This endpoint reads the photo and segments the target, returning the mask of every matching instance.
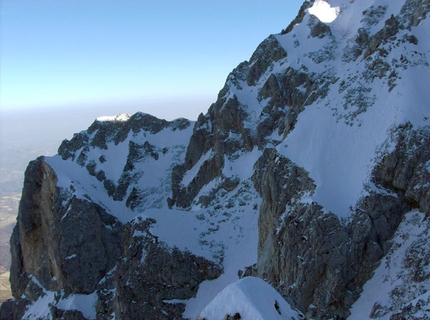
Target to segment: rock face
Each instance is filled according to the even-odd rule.
[[[271,284],[278,284],[275,288],[286,296],[296,297],[295,302],[300,310],[305,310],[312,305],[308,310],[308,317],[324,318],[328,313],[345,319],[348,315],[348,310],[352,302],[359,297],[363,285],[369,278],[374,268],[388,249],[388,242],[401,220],[402,215],[415,206],[405,196],[404,191],[385,195],[373,192],[361,199],[351,222],[346,225],[335,215],[325,212],[322,207],[315,203],[297,203],[304,193],[312,193],[315,186],[305,171],[281,156],[273,149],[267,149],[257,163],[253,178],[257,189],[263,200],[259,221],[259,258],[257,266],[258,274],[265,279],[270,279]],[[384,159],[374,172],[375,177],[381,175],[383,170],[387,170]],[[415,157],[412,150],[408,148],[408,153]],[[419,184],[414,187],[423,186]]]
[[[150,225],[156,221],[138,219],[127,225],[124,235],[124,252],[123,259],[118,263],[114,282],[116,290],[115,305],[115,310],[116,319],[129,319],[131,315],[141,314],[154,319],[180,319],[185,308],[184,304],[167,302],[175,299],[186,300],[195,296],[199,285],[202,281],[219,277],[222,271],[219,266],[201,257],[197,257],[188,251],[183,252],[176,248],[169,248],[150,233]]]
[[[11,274],[12,292],[15,297],[27,296],[29,300],[35,300],[43,294],[42,288],[52,291],[64,290],[66,294],[74,293],[87,294],[94,292],[99,282],[115,265],[117,260],[121,253],[121,242],[122,224],[97,204],[72,197],[68,198],[56,187],[57,177],[54,171],[41,157],[29,164],[24,181],[23,195],[20,205],[17,224],[11,237],[12,261]]]
[[[182,118],[171,122],[140,113],[96,120],[90,128],[61,143],[57,156],[40,158],[30,163],[26,173],[18,220],[11,241],[12,261],[11,278],[14,298],[1,306],[1,318],[44,317],[71,319],[125,319],[142,316],[155,319],[197,318],[218,292],[241,277],[251,275],[264,279],[298,310],[310,318],[321,319],[354,317],[415,316],[430,305],[423,292],[430,284],[426,240],[429,223],[410,222],[411,216],[428,218],[430,211],[430,162],[429,61],[430,43],[428,39],[430,0],[373,1],[371,7],[359,1],[334,0],[329,2],[338,16],[330,25],[309,14],[307,9],[315,5],[325,8],[329,5],[321,1],[305,1],[296,19],[280,34],[270,36],[260,44],[252,56],[232,71],[213,105],[193,123]],[[391,300],[367,305],[359,298],[366,284],[376,280],[374,272],[388,267],[394,256],[401,256],[408,275],[398,273],[400,285],[389,292]],[[398,241],[407,224],[414,238],[404,251]],[[92,302],[85,308],[80,299]]]

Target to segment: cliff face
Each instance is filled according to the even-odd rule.
[[[108,270],[112,269],[121,253],[120,240],[123,226],[119,221],[107,213],[102,207],[95,203],[74,197],[69,198],[56,187],[58,180],[54,170],[40,158],[31,162],[27,169],[17,223],[11,238],[12,259],[11,274],[12,292],[15,297],[29,297],[18,302],[24,305],[39,298],[44,295],[44,290],[55,291],[63,291],[65,295],[73,293],[88,294],[93,293]],[[22,309],[16,311],[16,317],[22,317]]]
[[[37,159],[27,169],[18,219],[11,241],[13,259],[11,281],[15,299],[3,305],[0,315],[11,318],[33,317],[123,319],[137,314],[156,319],[195,318],[223,288],[244,276],[255,275],[267,281],[293,306],[309,318],[407,316],[417,316],[430,305],[426,291],[430,286],[425,240],[429,229],[424,219],[430,214],[430,146],[429,65],[430,43],[428,39],[430,0],[383,1],[333,1],[305,1],[295,20],[283,31],[264,40],[248,61],[241,63],[229,76],[215,103],[193,123],[184,119],[168,122],[141,113],[97,120],[92,126],[61,145],[57,156]],[[359,299],[385,267],[390,269],[390,261],[405,267],[388,286],[384,286],[387,301]],[[402,230],[410,230],[411,241],[399,245]],[[84,307],[82,300],[89,301],[90,307]]]
[[[27,169],[23,195],[17,225],[12,235],[13,247],[21,250],[13,251],[12,282],[21,284],[12,288],[15,296],[22,296],[30,280],[28,276],[33,277],[46,289],[55,291],[62,289],[67,293],[75,292],[87,294],[93,292],[104,274],[114,266],[118,257],[121,253],[120,240],[120,235],[122,231],[122,224],[110,215],[101,207],[97,204],[74,197],[66,198],[56,187],[57,177],[53,169],[40,158],[29,164]]]
[[[255,185],[263,200],[259,220],[259,256],[257,268],[259,276],[270,281],[278,290],[286,296],[294,297],[299,309],[308,311],[308,316],[320,318],[332,313],[343,318],[349,315],[349,307],[360,295],[363,285],[371,276],[380,259],[386,254],[390,247],[389,241],[401,221],[404,214],[416,208],[427,215],[429,208],[429,170],[422,165],[430,162],[430,154],[428,148],[422,147],[430,142],[430,132],[428,127],[415,130],[410,125],[396,129],[396,145],[393,151],[384,155],[374,168],[371,177],[374,189],[358,200],[348,224],[332,213],[325,212],[323,207],[313,202],[307,203],[299,202],[305,192],[314,193],[315,186],[307,174],[273,149],[266,149],[263,155],[255,165],[254,178]]]

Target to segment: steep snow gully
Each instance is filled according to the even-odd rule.
[[[55,156],[35,159],[27,168],[17,222],[11,240],[12,264],[10,277],[14,299],[4,302],[0,310],[0,319],[408,319],[430,319],[430,249],[428,244],[430,205],[430,43],[429,0],[306,0],[293,22],[278,34],[267,37],[249,58],[230,73],[216,101],[195,122],[179,119],[170,122],[142,113],[99,118],[87,129],[64,141]]]

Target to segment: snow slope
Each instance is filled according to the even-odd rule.
[[[316,0],[312,7],[307,11],[312,15],[315,15],[320,21],[326,23],[330,23],[334,21],[337,17],[339,15],[339,11],[340,11],[339,7],[331,7],[330,4],[323,0]]]
[[[48,307],[50,305],[56,306],[58,309],[65,310],[79,310],[86,319],[96,319],[95,305],[97,301],[97,294],[95,293],[87,295],[83,294],[77,294],[65,295],[64,292],[53,292],[45,290],[44,289],[43,296],[34,303],[28,306],[23,318],[24,319],[51,319],[52,316]],[[37,280],[34,277],[30,280],[40,287],[43,288]]]
[[[131,141],[141,145],[147,141],[161,150],[168,149],[165,153],[159,153],[159,159],[146,158],[142,161],[143,171],[128,189],[128,195],[133,186],[149,189],[146,202],[133,210],[126,205],[126,201],[116,201],[105,192],[105,185],[95,177],[88,174],[87,168],[82,166],[72,159],[64,160],[58,155],[53,157],[45,157],[45,161],[55,170],[58,178],[58,185],[64,192],[82,199],[88,199],[103,206],[107,211],[124,223],[140,217],[156,219],[156,223],[151,227],[151,233],[169,246],[189,251],[197,255],[222,264],[225,271],[218,279],[203,282],[196,298],[186,301],[169,301],[185,303],[187,307],[183,316],[194,319],[206,305],[226,286],[239,279],[237,272],[256,263],[257,257],[258,227],[258,210],[261,200],[251,183],[252,166],[261,154],[258,150],[242,153],[236,161],[226,159],[224,175],[236,179],[240,177],[241,181],[234,195],[220,190],[217,195],[216,204],[208,208],[203,208],[199,205],[193,205],[192,210],[168,210],[166,198],[170,196],[170,172],[173,166],[183,161],[185,145],[191,133],[190,128],[180,132],[165,129],[155,134],[149,132],[129,133],[128,137],[120,144],[109,142],[106,150],[94,146],[87,151],[87,162],[93,161],[97,164],[96,169],[100,168],[115,182],[120,181],[129,151],[127,147]],[[198,197],[208,195],[217,185],[217,181],[213,181],[199,193]],[[38,301],[29,311],[28,315],[44,313]],[[125,121],[117,117],[101,117],[97,121]],[[184,180],[193,178],[193,170],[190,170]],[[79,304],[73,307],[82,311],[83,306]],[[104,157],[105,161],[101,162],[99,157]],[[66,301],[57,307],[65,306]]]
[[[263,320],[266,319],[276,320],[287,319],[304,319],[303,315],[291,309],[290,305],[284,300],[282,296],[269,285],[261,279],[253,277],[246,277],[229,285],[220,292],[205,308],[200,314],[200,318],[204,319],[223,320],[228,314],[232,317],[236,315],[243,319]]]
[[[134,188],[139,191],[140,196],[145,197],[145,202],[138,207],[142,211],[148,208],[167,208],[166,198],[170,196],[171,190],[171,183],[170,172],[174,166],[184,161],[186,147],[192,131],[192,121],[189,126],[183,130],[178,130],[173,127],[168,127],[155,133],[142,129],[137,132],[130,131],[123,142],[117,143],[112,139],[106,143],[105,149],[94,145],[77,150],[75,154],[84,154],[86,159],[85,166],[73,157],[64,161],[60,155],[45,158],[46,162],[54,169],[58,177],[58,185],[63,191],[82,199],[89,199],[103,206],[109,213],[118,218],[121,222],[125,223],[135,217],[137,213],[132,211],[125,201],[117,201],[106,192],[105,182],[90,174],[87,168],[88,163],[93,165],[96,173],[102,172],[106,179],[112,181],[112,185],[119,185],[122,180],[131,176],[131,182],[127,189],[124,199],[129,197]],[[139,146],[147,145],[156,147],[151,154],[140,154],[132,163],[133,170],[127,174],[126,170],[132,144]],[[97,120],[103,122],[114,121],[123,122],[130,119],[121,114],[113,117],[101,117]],[[97,131],[89,135],[89,140],[94,139]]]
[[[294,129],[277,147],[278,151],[309,172],[318,187],[311,199],[342,218],[350,218],[351,209],[364,194],[363,186],[369,183],[370,171],[380,146],[383,145],[390,130],[408,121],[415,126],[429,125],[428,91],[425,87],[430,81],[429,62],[427,57],[430,53],[430,46],[427,40],[430,27],[428,19],[410,30],[399,30],[396,41],[382,43],[378,49],[387,51],[387,57],[374,56],[352,60],[349,53],[355,42],[356,33],[359,28],[365,29],[371,37],[384,26],[384,22],[391,14],[401,16],[402,1],[347,1],[333,0],[328,2],[317,0],[304,18],[303,22],[295,26],[292,32],[275,36],[289,56],[273,64],[261,78],[256,86],[250,86],[244,81],[239,81],[239,85],[230,84],[231,96],[235,94],[251,116],[248,126],[252,131],[263,118],[259,115],[267,102],[258,99],[258,91],[271,74],[282,74],[290,67],[300,70],[312,70],[316,79],[332,77],[332,82],[329,86],[327,96],[307,106],[300,114]],[[315,16],[326,22],[325,15],[330,16],[332,21],[327,23],[332,33],[322,38],[309,38],[309,28],[314,25]],[[385,78],[391,70],[371,70],[373,64],[385,60],[396,74],[396,85],[392,88]],[[382,12],[377,21],[370,21],[362,13],[370,8],[383,7]],[[403,40],[412,34],[417,38],[418,45]],[[396,66],[402,56],[407,62]]]

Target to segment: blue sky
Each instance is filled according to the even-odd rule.
[[[248,59],[258,44],[271,33],[277,33],[287,26],[297,13],[302,0],[206,0],[103,0],[0,0],[0,102],[1,110],[101,105],[143,105],[149,101],[156,109],[158,103],[165,113],[169,112],[168,104],[181,100],[184,116],[188,116],[186,108],[199,108],[192,103],[202,104],[214,101],[229,72],[241,62]],[[204,113],[209,105],[203,105],[201,109]]]

